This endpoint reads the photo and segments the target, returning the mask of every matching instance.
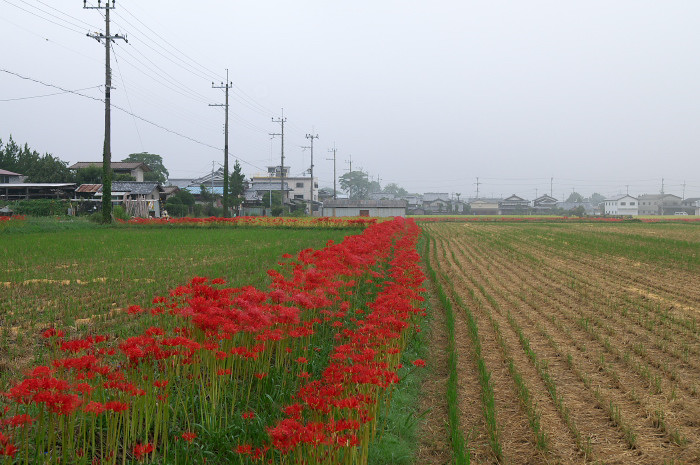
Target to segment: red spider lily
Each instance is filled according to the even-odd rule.
[[[4,424],[16,427],[22,426],[26,424],[30,425],[36,420],[27,414],[19,414],[2,421]]]
[[[424,360],[420,359],[417,359],[412,362],[414,366],[419,367],[425,367],[426,364]]]
[[[141,444],[137,443],[133,448],[132,452],[134,456],[137,460],[143,459],[146,454],[151,453],[154,449],[153,443]]]
[[[242,414],[242,418],[245,420],[249,419],[253,419],[255,417],[255,413],[251,411],[250,411]]]
[[[191,443],[197,436],[197,434],[192,432],[183,432],[181,436],[181,438],[187,442]]]

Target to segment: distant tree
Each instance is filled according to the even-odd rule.
[[[383,191],[384,193],[393,194],[397,196],[405,196],[409,194],[407,190],[395,183],[389,183],[384,187]]]
[[[200,200],[203,202],[208,202],[213,204],[215,196],[214,195],[210,190],[205,184],[201,184],[200,187]]]
[[[318,194],[319,199],[329,199],[333,198],[334,194],[333,189],[329,187],[324,187],[319,189]]]
[[[113,172],[112,179],[113,182],[123,182],[136,181],[136,180],[132,175],[125,173],[118,173],[118,174]]]
[[[144,173],[144,181],[154,181],[163,184],[167,181],[169,174],[168,170],[165,168],[162,157],[159,155],[146,152],[139,153],[133,153],[123,160],[123,162],[140,162],[146,164],[152,171]]]
[[[582,195],[576,192],[571,192],[573,193],[567,198],[566,202],[575,203],[580,203],[584,201],[584,199]]]
[[[581,217],[586,216],[586,211],[583,205],[580,205],[570,210],[569,211],[568,213],[573,216]]]
[[[370,190],[370,182],[366,173],[359,171],[353,171],[343,175],[339,178],[339,182],[343,190],[347,192],[350,199],[356,200],[369,198],[368,197]]]
[[[590,198],[590,202],[594,205],[598,205],[599,204],[605,200],[605,197],[602,195],[598,193],[593,193]]]
[[[189,191],[182,189],[170,197],[166,202],[166,209],[169,215],[180,217],[186,216],[195,205],[195,198]]]
[[[268,191],[263,194],[262,204],[264,208],[270,212],[272,216],[279,216],[283,213],[283,209],[281,205],[281,196],[280,191]],[[269,206],[272,205],[272,207]]]
[[[48,153],[41,155],[36,150],[31,150],[27,144],[20,146],[10,137],[7,144],[3,144],[2,140],[0,140],[0,168],[27,176],[27,182],[44,183],[51,183],[72,182],[74,176],[68,168],[67,163]]]
[[[370,181],[369,190],[370,193],[377,193],[382,192],[382,189],[380,183],[377,181]]]
[[[242,172],[242,169],[238,160],[236,160],[233,171],[230,176],[229,181],[229,191],[231,198],[231,205],[238,210],[244,199],[243,197],[245,190],[245,176]]]
[[[77,184],[100,184],[102,181],[102,168],[96,165],[92,165],[85,168],[78,169],[75,175],[75,179]]]

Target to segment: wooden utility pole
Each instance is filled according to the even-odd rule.
[[[281,206],[284,210],[284,125],[287,120],[284,116],[283,109],[282,110],[282,116],[276,119],[272,118],[272,122],[276,122],[281,124],[281,133],[270,133],[269,135],[273,137],[277,136],[281,136],[281,155],[280,178],[280,186],[281,202]]]
[[[110,35],[110,10],[115,8],[115,0],[112,0],[112,5],[109,4],[109,0],[106,1],[103,8],[101,4],[101,0],[98,0],[98,6],[87,6],[86,0],[84,0],[84,9],[105,9],[105,33],[88,33],[87,36],[96,39],[100,44],[104,38],[105,46],[105,132],[103,149],[102,198],[102,221],[105,223],[111,223],[112,219],[112,195],[111,142],[111,74],[110,55],[111,43],[118,39],[128,42],[126,36],[118,35]]]
[[[313,159],[313,144],[314,140],[319,138],[318,134],[314,135],[310,134],[306,134],[305,138],[310,139],[310,162],[311,160],[310,169],[311,184],[310,191],[309,214],[313,216],[313,201],[314,185],[313,170],[314,166]]]
[[[229,140],[229,90],[232,86],[232,82],[229,81],[229,71],[226,69],[227,82],[217,86],[212,81],[212,88],[219,89],[225,89],[225,104],[211,104],[208,106],[221,107],[225,107],[225,134],[224,157],[224,168],[223,191],[223,215],[225,219],[229,217],[229,194],[228,190],[229,174],[228,164]]]

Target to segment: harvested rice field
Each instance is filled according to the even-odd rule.
[[[441,302],[434,308],[443,310],[432,321],[432,338],[447,350],[432,348],[434,365],[440,365],[442,395],[428,394],[433,407],[425,425],[445,424],[452,437],[441,444],[454,450],[450,462],[488,464],[590,463],[621,464],[700,464],[700,227],[690,224],[600,224],[438,223],[422,224],[427,239],[426,260]],[[425,432],[419,463],[447,463],[433,429]]]

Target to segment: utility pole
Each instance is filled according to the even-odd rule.
[[[281,133],[270,133],[269,135],[273,137],[277,136],[281,136],[281,155],[280,178],[281,207],[284,208],[284,125],[287,120],[284,116],[283,108],[282,111],[282,116],[276,119],[272,118],[272,122],[276,122],[281,124]]]
[[[229,217],[229,194],[228,190],[229,174],[228,163],[229,141],[229,90],[233,83],[229,79],[229,70],[226,69],[227,82],[217,86],[212,81],[212,88],[217,89],[225,89],[225,104],[209,104],[209,106],[216,107],[225,107],[225,134],[224,157],[224,168],[223,191],[223,215],[225,219]],[[213,177],[212,179],[212,186],[213,184]]]
[[[84,0],[84,9],[105,9],[105,33],[87,33],[87,36],[93,38],[101,43],[104,38],[105,45],[105,132],[103,149],[102,200],[102,221],[105,223],[110,223],[112,219],[112,192],[111,187],[112,181],[111,158],[111,76],[110,53],[111,43],[118,39],[128,42],[126,36],[118,35],[110,35],[110,10],[115,8],[115,0],[112,0],[112,6],[109,5],[109,0],[106,0],[104,7],[101,4],[101,0],[98,0],[98,6],[87,6],[86,0]]]
[[[664,180],[665,182],[664,178],[662,178],[661,189],[660,193],[663,195],[664,193]]]
[[[313,144],[314,140],[319,138],[318,134],[314,135],[310,134],[306,134],[305,138],[310,139],[310,155],[311,159],[310,172],[311,182],[310,193],[309,210],[309,214],[313,216],[313,201],[314,185],[313,170],[314,166],[313,159]]]
[[[334,145],[333,149],[329,149],[328,151],[333,153],[333,166],[334,174],[333,193],[333,197],[335,201],[337,199],[336,188],[336,156],[337,150],[334,143]],[[326,159],[329,160],[331,159]]]
[[[479,181],[479,177],[476,177],[476,184],[475,182],[477,189],[476,194],[476,198],[478,201],[479,197],[479,188],[481,184]]]
[[[553,177],[551,177],[550,180],[550,197],[554,198],[553,197]]]
[[[346,163],[349,163],[349,172],[352,172],[352,155],[349,155],[349,160],[346,160]]]
[[[682,200],[685,200],[686,181],[684,179],[683,185],[683,189]]]

